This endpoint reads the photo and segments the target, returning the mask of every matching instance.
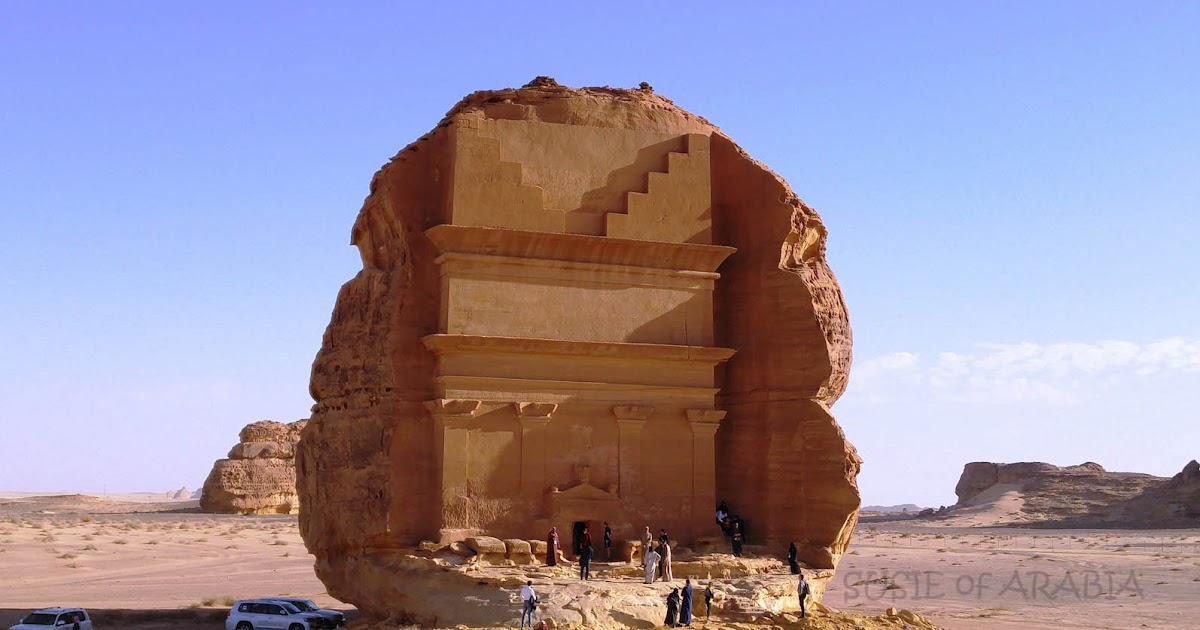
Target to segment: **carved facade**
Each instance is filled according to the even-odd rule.
[[[568,542],[574,526],[609,522],[619,536],[634,537],[647,525],[683,540],[719,535],[712,517],[717,501],[727,499],[749,524],[751,542],[796,540],[803,560],[831,567],[844,550],[856,519],[858,457],[827,410],[844,389],[850,361],[850,331],[839,287],[824,260],[825,231],[820,219],[775,176],[707,122],[644,90],[572,89],[537,81],[523,89],[476,93],[459,104],[436,129],[404,150],[377,174],[351,235],[363,258],[363,271],[343,287],[313,371],[314,414],[301,442],[298,469],[302,532],[331,594],[367,609],[390,610],[383,588],[370,587],[371,553],[428,540],[447,542],[480,533],[506,538],[538,538],[553,524]]]

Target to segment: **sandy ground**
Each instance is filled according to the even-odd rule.
[[[982,511],[946,521],[863,523],[823,602],[836,609],[873,616],[889,606],[911,609],[950,629],[979,630],[1105,628],[1200,628],[1200,530],[1131,531],[1051,530],[981,527],[992,520]],[[179,507],[179,503],[0,497],[0,629],[34,608],[55,605],[79,605],[92,609],[98,630],[117,626],[182,630],[219,629],[230,600],[276,594],[302,596],[355,617],[352,608],[330,597],[312,572],[312,562],[299,537],[296,516],[233,516],[136,511]]]
[[[1200,625],[1200,530],[1121,531],[1107,530],[1042,530],[892,523],[863,525],[827,592],[824,604],[850,612],[878,610],[882,605],[911,609],[948,628],[963,630],[1145,628],[1195,629]]]

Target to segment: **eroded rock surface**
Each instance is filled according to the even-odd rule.
[[[1171,478],[1128,472],[1110,472],[1093,462],[1064,467],[1039,462],[1003,463],[977,462],[967,463],[956,487],[960,507],[968,505],[989,489],[997,485],[1009,486],[1019,492],[1025,522],[1067,527],[1155,527],[1200,525],[1200,465],[1194,459],[1178,474]]]
[[[638,540],[643,527],[665,528],[684,544],[718,533],[711,517],[717,501],[725,499],[747,524],[748,541],[782,547],[795,540],[801,561],[814,569],[832,569],[845,550],[857,519],[859,457],[828,410],[846,388],[851,359],[851,332],[841,291],[825,259],[826,230],[815,210],[804,204],[780,177],[750,157],[720,130],[648,89],[568,88],[541,77],[523,88],[477,92],[465,98],[428,134],[407,146],[375,175],[350,237],[363,259],[363,270],[342,287],[312,372],[311,391],[316,403],[296,456],[302,533],[329,593],[377,618],[403,614],[414,585],[393,575],[394,561],[423,541],[448,546],[485,535],[500,540],[543,540],[550,526],[558,526],[564,552],[571,556],[573,529],[587,524],[595,541],[608,521],[617,540]]]
[[[288,424],[272,421],[260,421],[244,426],[239,435],[239,442],[232,447],[226,459],[217,460],[204,484],[200,500],[201,511],[209,513],[251,514],[295,513],[299,511],[299,500],[296,490],[295,459],[296,446],[307,419]]]

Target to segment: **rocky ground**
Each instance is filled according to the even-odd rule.
[[[1200,530],[1037,530],[978,526],[987,516],[975,514],[976,527],[959,521],[873,523],[861,526],[838,571],[826,585],[825,610],[803,621],[795,617],[795,596],[787,597],[792,581],[775,558],[753,559],[721,569],[722,559],[700,557],[675,564],[677,582],[689,571],[701,582],[711,579],[722,597],[708,628],[929,628],[905,608],[947,629],[1188,628],[1196,610],[1195,594],[1200,591]],[[273,594],[300,595],[356,615],[351,608],[329,596],[312,571],[312,561],[299,539],[295,515],[247,516],[170,513],[101,514],[88,511],[88,505],[60,498],[43,502],[0,500],[0,625],[8,625],[33,608],[51,605],[82,605],[94,610],[98,630],[119,626],[140,629],[217,630],[232,599]],[[666,586],[642,584],[633,568],[597,565],[600,579],[583,585],[568,566],[553,570],[464,565],[442,568],[448,573],[460,572],[477,591],[446,596],[445,605],[511,602],[511,625],[518,623],[515,583],[527,574],[543,592],[547,611],[573,609],[582,620],[584,608],[642,608],[642,614],[631,614],[631,627],[650,627],[642,618],[659,609]],[[395,623],[372,625],[372,630],[398,627]]]

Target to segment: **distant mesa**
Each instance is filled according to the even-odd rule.
[[[868,513],[885,514],[904,513],[917,514],[926,508],[910,503],[904,504],[885,506],[873,505],[861,507],[861,512],[865,514]]]
[[[1200,465],[1193,459],[1178,474],[1170,478],[1130,472],[1111,472],[1093,461],[1065,467],[1039,462],[1004,463],[974,462],[966,464],[955,490],[959,501],[948,513],[960,512],[965,508],[976,508],[1006,493],[1020,499],[1020,516],[1023,524],[1063,527],[1200,527]]]
[[[288,424],[266,420],[248,424],[241,430],[239,442],[233,446],[226,459],[217,460],[204,485],[200,495],[201,512],[235,514],[285,514],[299,512],[299,499],[296,492],[295,455],[297,442],[307,421],[302,420]],[[187,493],[185,488],[178,493]]]

